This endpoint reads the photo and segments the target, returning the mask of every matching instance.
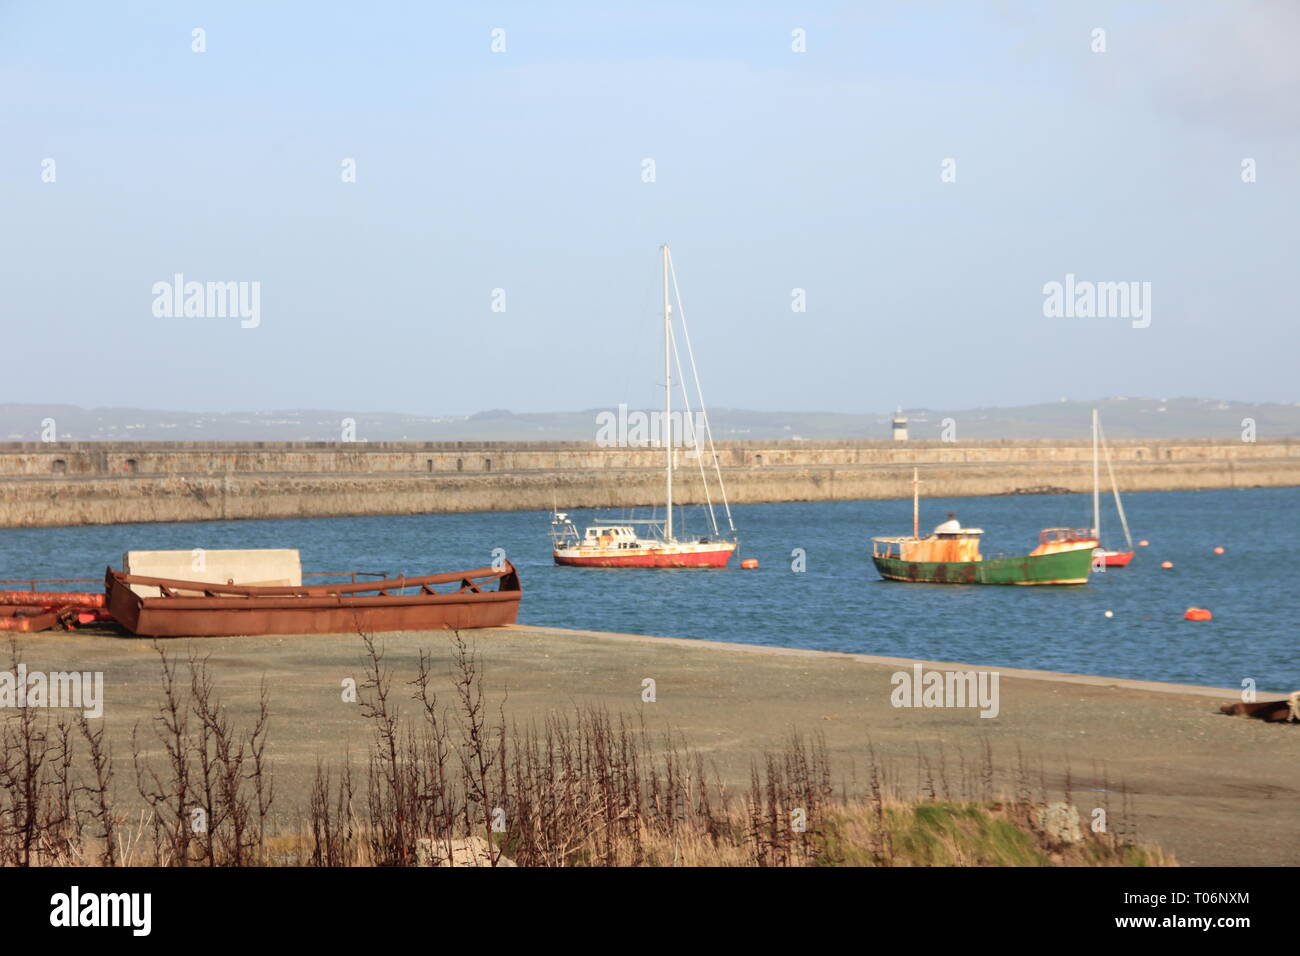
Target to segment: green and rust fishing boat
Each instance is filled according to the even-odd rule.
[[[1099,544],[1092,529],[1052,528],[1041,531],[1037,547],[1027,555],[984,559],[979,550],[982,529],[962,527],[953,514],[927,537],[919,536],[919,497],[915,489],[919,484],[914,472],[914,529],[911,537],[877,537],[872,539],[872,557],[877,570],[883,578],[896,581],[954,584],[1048,585],[1086,585]]]

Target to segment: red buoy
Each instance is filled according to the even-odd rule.
[[[1173,562],[1165,560],[1161,563],[1160,567],[1163,569],[1173,569]]]
[[[1206,621],[1214,619],[1212,613],[1209,609],[1194,607],[1189,607],[1186,611],[1184,616],[1186,620],[1201,621]]]
[[[1225,549],[1221,546],[1217,546],[1213,549],[1215,554],[1220,555],[1225,553]]]
[[[743,559],[740,564],[742,569],[756,569],[759,567],[759,563],[757,559],[751,559]]]

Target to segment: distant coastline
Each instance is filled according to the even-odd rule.
[[[351,438],[362,441],[597,441],[600,417],[618,413],[619,406],[568,411],[527,412],[493,409],[462,415],[435,415],[351,409],[292,409],[216,412],[0,402],[0,441],[210,441],[239,442],[337,441]],[[1202,398],[1107,397],[1088,401],[1063,399],[1045,403],[1003,407],[948,408],[904,407],[901,411],[913,440],[1069,440],[1089,437],[1092,407],[1100,409],[1108,438],[1155,440],[1213,437],[1238,440],[1248,427],[1261,437],[1300,437],[1300,403],[1230,401]],[[798,440],[826,441],[890,439],[895,412],[772,411],[711,407],[708,414],[715,439],[743,441]]]

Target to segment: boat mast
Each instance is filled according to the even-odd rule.
[[[1114,473],[1109,450],[1104,437],[1104,432],[1099,426],[1099,434],[1101,446],[1104,456],[1117,510],[1122,526],[1126,542],[1126,551],[1133,551],[1132,540]]]
[[[673,539],[673,503],[672,499],[673,479],[673,461],[671,407],[671,310],[669,290],[669,248],[666,243],[661,246],[662,254],[664,318],[664,427],[666,458],[666,510],[665,543],[671,543]]]
[[[1093,533],[1098,542],[1098,546],[1101,547],[1099,500],[1099,456],[1098,452],[1099,430],[1099,420],[1098,411],[1095,407],[1092,411],[1093,466]]]
[[[913,538],[919,540],[919,469],[914,468],[913,487],[913,513],[914,521]]]

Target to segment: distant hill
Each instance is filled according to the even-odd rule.
[[[41,440],[45,419],[52,419],[58,440],[165,441],[338,441],[346,418],[355,420],[355,440],[419,440],[590,441],[596,438],[598,408],[576,412],[518,413],[495,409],[468,416],[445,417],[341,410],[291,410],[213,413],[115,408],[85,409],[70,405],[0,404],[0,442]],[[911,439],[939,440],[945,419],[953,419],[956,440],[1088,438],[1091,406],[1099,406],[1108,438],[1231,437],[1241,435],[1243,418],[1254,419],[1259,438],[1300,437],[1300,404],[1234,402],[1191,398],[1108,398],[1093,402],[1067,401],[1018,407],[961,409],[905,409]],[[888,439],[892,413],[774,412],[716,409],[710,413],[716,439]]]

